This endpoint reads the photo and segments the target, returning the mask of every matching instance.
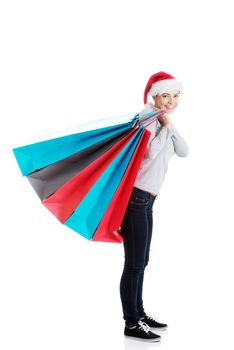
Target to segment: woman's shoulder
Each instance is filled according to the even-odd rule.
[[[145,104],[144,107],[140,113],[141,114],[145,114],[150,112],[154,110],[154,109],[153,103],[149,102]]]

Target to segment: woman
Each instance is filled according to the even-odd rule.
[[[124,267],[120,283],[120,295],[125,323],[124,334],[150,341],[156,341],[160,340],[160,336],[150,331],[150,327],[154,327],[160,329],[165,329],[168,325],[156,321],[145,313],[142,297],[144,272],[149,260],[149,255],[153,224],[152,208],[155,200],[158,196],[168,167],[168,162],[172,155],[176,153],[179,157],[186,157],[188,154],[188,146],[170,121],[169,114],[173,112],[177,106],[179,101],[179,95],[183,89],[183,85],[172,76],[164,72],[158,72],[150,77],[145,89],[144,98],[145,107],[140,114],[148,113],[156,109],[163,109],[165,113],[145,128],[151,132],[146,151],[136,178],[126,211],[121,226],[121,233],[124,239],[123,241],[125,256]],[[152,97],[154,103],[147,103],[147,97],[149,93]]]

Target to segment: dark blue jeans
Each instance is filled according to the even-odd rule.
[[[148,192],[135,187],[133,188],[125,214],[121,226],[121,233],[124,239],[123,240],[124,250],[125,256],[124,267],[120,282],[120,294],[123,312],[123,317],[126,326],[136,325],[140,317],[147,315],[144,310],[142,297],[144,274],[145,267],[147,266],[149,259],[150,245],[152,236],[153,222],[153,204],[156,198],[157,197]]]

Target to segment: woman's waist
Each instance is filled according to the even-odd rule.
[[[150,191],[143,190],[139,188],[134,186],[132,191],[136,193],[142,194],[149,197],[150,196],[157,197],[157,194],[153,192],[148,192]]]

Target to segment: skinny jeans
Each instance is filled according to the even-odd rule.
[[[140,318],[146,315],[143,304],[143,297],[142,299],[143,290],[144,272],[149,260],[150,247],[153,227],[153,206],[154,202],[157,197],[147,191],[144,191],[134,186],[133,188],[121,226],[121,235],[123,236],[124,256],[124,266],[120,282],[120,296],[122,305],[123,317],[126,326],[132,326],[136,325]]]

